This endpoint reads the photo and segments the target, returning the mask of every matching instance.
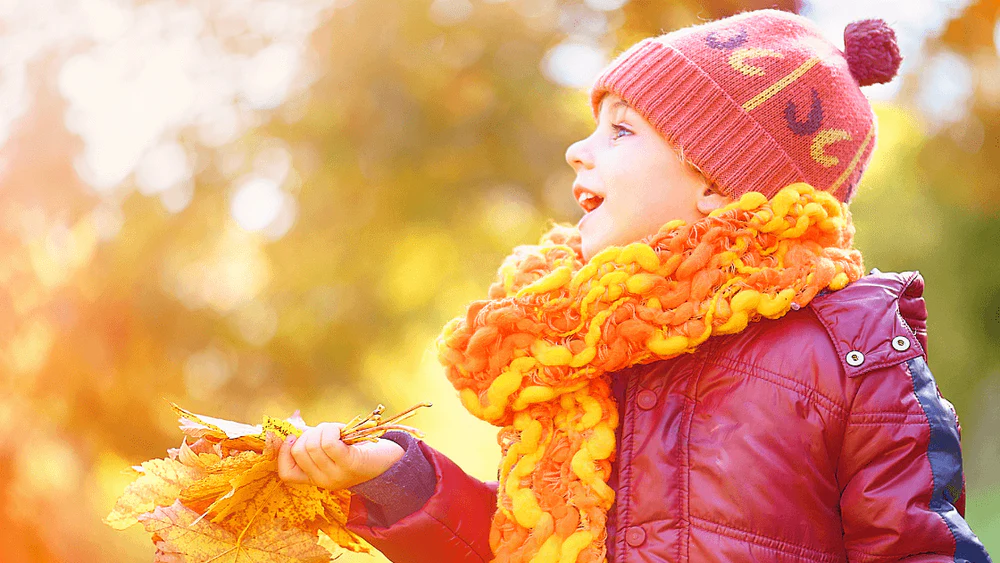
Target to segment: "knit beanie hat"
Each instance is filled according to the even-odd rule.
[[[603,96],[612,91],[631,105],[711,181],[720,192],[735,197],[754,190],[770,197],[790,183],[805,182],[849,203],[870,159],[876,140],[876,118],[860,86],[890,81],[902,62],[893,30],[882,20],[873,19],[850,23],[844,31],[844,52],[823,38],[819,29],[809,19],[787,12],[769,9],[747,12],[640,41],[619,56],[600,73],[591,90],[592,108],[596,119]]]

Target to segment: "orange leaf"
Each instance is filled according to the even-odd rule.
[[[205,476],[204,469],[188,466],[174,459],[155,459],[142,463],[140,476],[131,484],[126,489],[111,512],[104,521],[114,529],[123,530],[136,523],[139,516],[152,510],[156,507],[170,505],[187,488]]]
[[[168,507],[161,507],[139,518],[146,530],[152,533],[157,549],[154,563],[329,563],[331,552],[317,544],[317,536],[295,528],[285,528],[281,522],[265,517],[253,518],[241,532],[234,533],[220,526],[199,518],[197,513],[185,507],[179,501]]]

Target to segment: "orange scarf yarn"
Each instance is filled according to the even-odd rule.
[[[465,407],[476,416],[502,428],[497,436],[502,452],[498,501],[489,540],[497,562],[604,562],[607,512],[614,501],[614,491],[608,486],[619,414],[609,386],[612,372],[693,351],[711,335],[736,333],[762,317],[774,319],[808,303],[822,289],[838,290],[863,275],[862,255],[852,247],[854,229],[847,206],[827,193],[800,182],[784,188],[771,199],[756,191],[690,225],[674,220],[641,242],[606,248],[586,263],[582,261],[579,232],[574,227],[554,226],[537,245],[518,246],[503,263],[486,299],[469,304],[466,314],[449,322],[438,339],[439,356]]]

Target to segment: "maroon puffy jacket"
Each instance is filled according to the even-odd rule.
[[[694,353],[616,372],[613,388],[621,412],[617,455],[610,484],[618,493],[609,515],[608,561],[619,563],[737,561],[784,562],[991,561],[985,549],[964,520],[965,491],[957,415],[940,393],[926,363],[926,314],[920,273],[882,273],[875,271],[840,291],[818,295],[808,306],[775,321],[761,320],[739,334],[711,338]],[[488,534],[496,502],[496,482],[482,483],[423,442],[415,442],[435,475],[421,508],[385,526],[371,520],[372,504],[354,495],[348,528],[363,536],[396,563],[490,561]]]

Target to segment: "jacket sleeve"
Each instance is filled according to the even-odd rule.
[[[984,547],[965,521],[965,487],[957,416],[951,404],[941,396],[923,356],[866,375],[860,384],[849,417],[838,468],[838,479],[842,487],[841,508],[845,544],[850,562],[881,563],[898,561],[987,563],[991,561]]]
[[[405,432],[397,431],[388,431],[381,438],[393,441],[404,449],[404,455],[387,470],[374,478],[348,488],[350,492],[361,497],[364,506],[367,511],[367,521],[369,525],[387,527],[422,507],[433,494],[436,483],[434,470],[419,446],[418,439]]]
[[[467,474],[446,456],[419,440],[414,440],[409,445],[403,459],[378,478],[353,488],[347,528],[362,537],[395,563],[432,563],[489,562],[492,558],[489,536],[492,518],[496,508],[497,482],[483,482]],[[405,516],[392,504],[407,507]],[[411,478],[402,476],[411,471]],[[410,448],[417,448],[414,456]]]

